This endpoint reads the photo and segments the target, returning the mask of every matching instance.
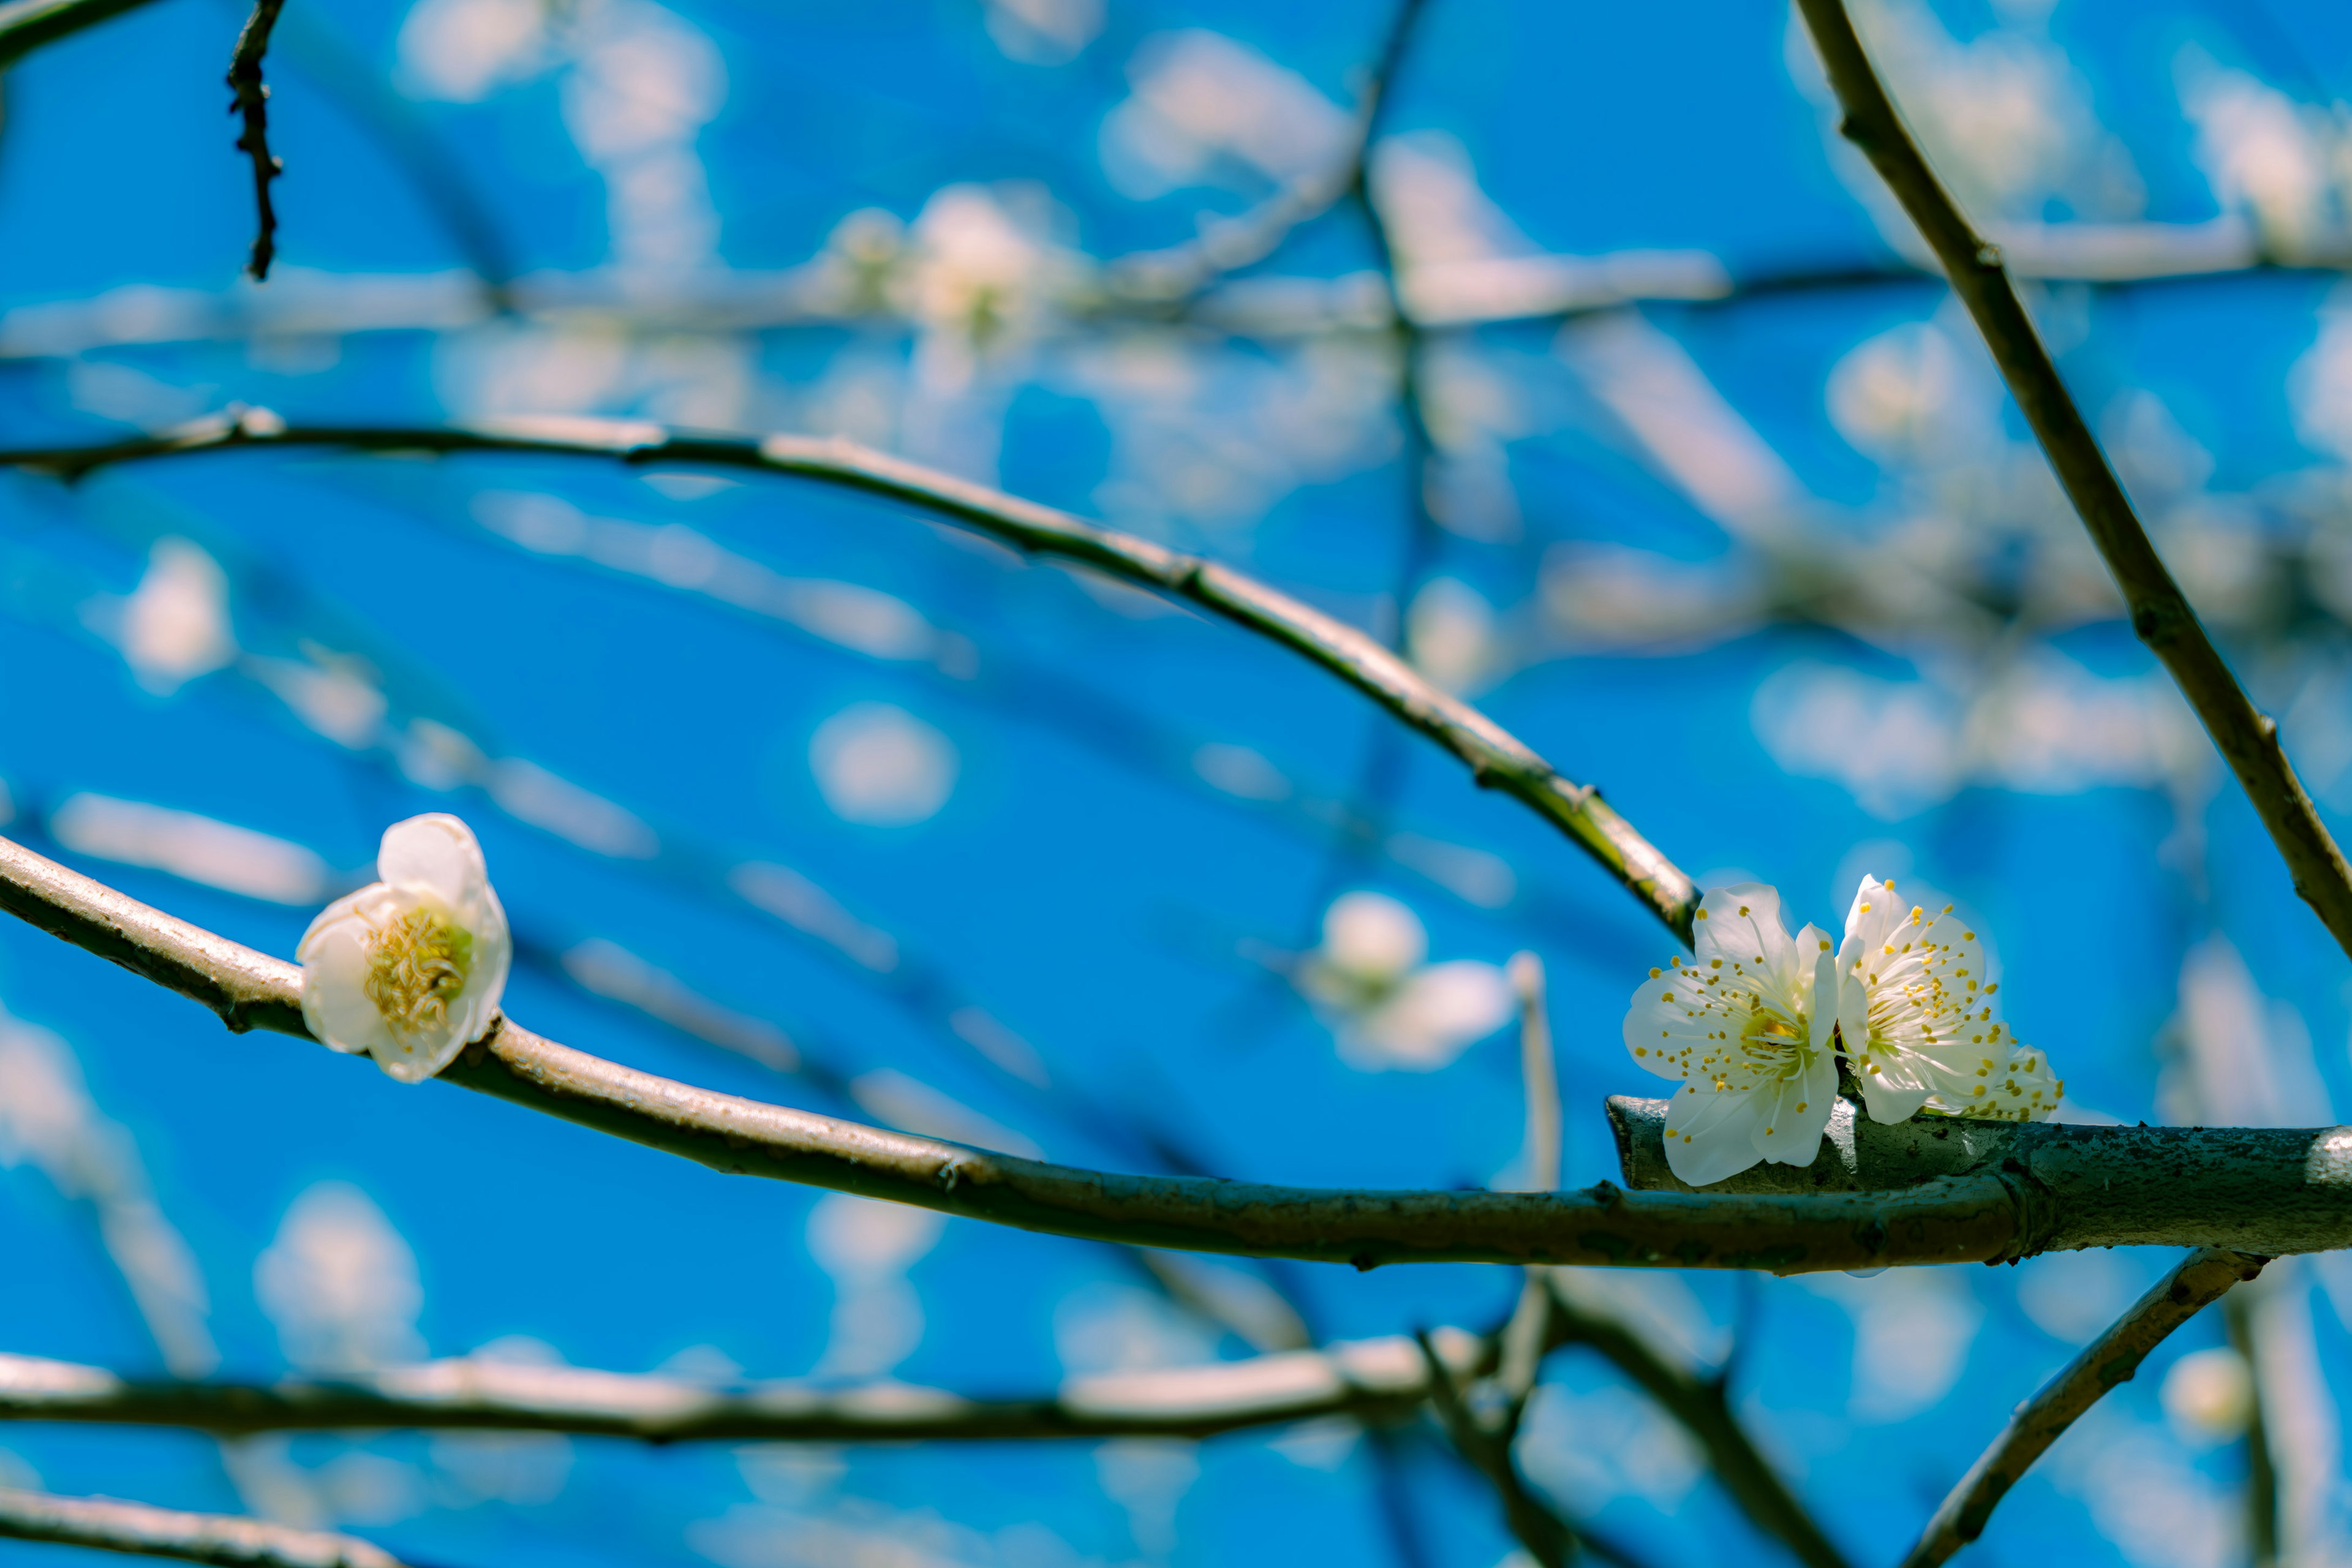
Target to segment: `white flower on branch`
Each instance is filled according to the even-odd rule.
[[[2020,1045],[1997,1016],[1999,984],[1989,979],[1978,934],[1947,905],[1935,915],[1897,900],[1893,885],[1865,876],[1858,888],[1837,956],[1835,1015],[1842,1044],[1873,1119],[1888,1123],[1905,1121],[1924,1108],[1940,1113],[2019,1121],[2046,1119],[2063,1092],[2042,1051]]]
[[[1804,1166],[1814,1159],[1837,1092],[1833,1009],[1815,1005],[1835,994],[1836,974],[1830,940],[1809,923],[1792,940],[1784,927],[1778,890],[1761,884],[1743,884],[1706,893],[1695,920],[1695,962],[1654,970],[1633,1000],[1624,1026],[1624,1040],[1638,1064],[1650,1072],[1685,1082],[1672,1097],[1665,1127],[1668,1164],[1677,1178],[1693,1185],[1712,1184],[1764,1161]]]
[[[312,1034],[339,1052],[372,1054],[384,1072],[402,1082],[419,1082],[440,1072],[494,1020],[509,967],[511,944],[507,919],[487,877],[483,858],[473,833],[453,815],[435,813],[396,823],[383,834],[377,862],[380,879],[331,904],[312,922],[299,944],[304,1018]]]

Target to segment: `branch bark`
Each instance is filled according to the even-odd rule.
[[[2239,1283],[2255,1279],[2266,1259],[2213,1248],[2200,1248],[2188,1258],[2026,1403],[1944,1501],[1901,1568],[1934,1568],[1979,1536],[1992,1510],[2033,1462],[2109,1390],[2132,1378],[2147,1354],[2179,1326]]]
[[[0,68],[5,68],[25,55],[46,45],[149,3],[145,0],[15,0],[14,4],[0,5]]]
[[[656,1442],[901,1442],[1158,1436],[1192,1438],[1333,1416],[1377,1425],[1410,1418],[1428,1396],[1427,1367],[1412,1339],[1391,1337],[1219,1363],[1078,1377],[1037,1398],[984,1400],[895,1382],[844,1389],[782,1381],[719,1386],[665,1377],[458,1358],[320,1380],[266,1384],[129,1379],[101,1368],[0,1353],[0,1421],[176,1427],[227,1436],[266,1432],[410,1430],[534,1431]],[[1489,1362],[1489,1346],[1467,1331],[1444,1328],[1434,1337],[1444,1361],[1459,1375],[1474,1375]]]
[[[242,116],[242,131],[235,146],[250,160],[257,212],[257,230],[246,270],[257,282],[265,280],[275,255],[276,216],[270,186],[283,172],[283,163],[271,153],[268,140],[267,113],[269,90],[263,78],[263,61],[284,0],[257,0],[239,34],[226,80],[234,94],[229,112]]]
[[[1374,1265],[1411,1261],[1767,1269],[1782,1273],[2011,1258],[2049,1247],[2225,1243],[2260,1235],[2266,1256],[2352,1245],[2352,1128],[2300,1133],[2251,1129],[2216,1135],[2242,1145],[2228,1181],[2179,1182],[2167,1129],[2036,1129],[2067,1137],[2028,1179],[1981,1168],[1891,1192],[1787,1194],[1626,1192],[1609,1183],[1558,1194],[1324,1189],[1108,1173],[1007,1156],[696,1089],[599,1059],[501,1020],[441,1076],[443,1080],[730,1173],[812,1184],[1050,1234],[1168,1248]],[[205,1005],[236,1031],[260,1027],[303,1038],[298,969],[157,910],[0,838],[0,909]]]
[[[1911,139],[1864,49],[1842,0],[1797,0],[1844,114],[1842,132],[1865,153],[1930,247],[1990,350],[2012,395],[2125,596],[2136,633],[2168,669],[2248,795],[2304,897],[2347,953],[2352,953],[2352,871],[2284,755],[2274,721],[2258,710],[2233,677],[2152,544],[2031,321],[1995,247],[1976,233]]]
[[[0,1488],[0,1537],[247,1568],[405,1568],[400,1559],[363,1540],[336,1533],[299,1529],[247,1517],[184,1512],[119,1500],[71,1498]]]
[[[1576,784],[1487,716],[1436,688],[1373,638],[1236,570],[835,438],[778,435],[757,440],[681,435],[650,424],[562,416],[486,426],[399,428],[289,426],[266,410],[250,410],[156,436],[103,446],[0,451],[0,464],[75,478],[112,464],[247,447],[324,447],[372,452],[508,452],[596,457],[634,465],[754,469],[800,476],[902,502],[974,529],[1027,552],[1076,563],[1192,605],[1276,643],[1341,679],[1468,766],[1476,784],[1513,796],[1568,836],[1687,945],[1696,898],[1694,883],[1589,786]]]

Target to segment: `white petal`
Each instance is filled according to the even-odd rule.
[[[388,1034],[370,1049],[380,1069],[399,1082],[416,1083],[433,1077],[456,1059],[468,1041],[460,1029],[457,1015],[453,1012],[450,1023],[439,1031],[421,1031],[395,1036]]]
[[[1755,1094],[1762,1109],[1750,1141],[1762,1159],[1784,1164],[1808,1165],[1815,1157],[1832,1110],[1837,1087],[1833,1059],[1825,1054],[1813,1053],[1800,1075],[1772,1081]]]
[[[1764,884],[1742,884],[1709,891],[1703,897],[1694,929],[1694,949],[1700,966],[1707,967],[1719,958],[1726,968],[1746,973],[1779,974],[1787,971],[1793,950],[1782,919],[1778,890]]]
[[[1910,1120],[1927,1101],[1933,1090],[1925,1088],[1899,1089],[1885,1082],[1883,1071],[1878,1074],[1866,1074],[1861,1077],[1864,1104],[1872,1120],[1883,1124],[1893,1124]]]
[[[390,1037],[379,1010],[364,990],[373,933],[372,921],[400,902],[400,895],[378,882],[335,901],[312,921],[298,947],[298,961],[302,964],[302,1006],[306,1026],[316,1038],[342,1053],[365,1053]]]
[[[1670,1170],[1680,1180],[1692,1186],[1706,1186],[1751,1167],[1763,1158],[1754,1144],[1754,1135],[1764,1124],[1758,1095],[1743,1089],[1716,1090],[1704,1082],[1686,1085],[1670,1100],[1665,1128],[1665,1149]]]
[[[389,827],[383,836],[377,863],[379,877],[389,885],[430,890],[462,919],[469,915],[488,886],[485,863],[475,836],[459,818],[446,813],[432,813],[406,819]]]
[[[1723,988],[1710,978],[1715,972],[1681,965],[1653,971],[1653,976],[1633,995],[1623,1026],[1623,1040],[1638,1065],[1658,1076],[1677,1079],[1709,1068],[1714,1058],[1728,1049],[1727,1039],[1737,1040],[1746,1017],[1744,1009],[1735,1012],[1717,993]]]

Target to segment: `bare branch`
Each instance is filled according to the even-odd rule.
[[[2066,387],[2004,268],[2000,251],[1976,233],[1906,132],[1840,0],[1798,0],[1843,111],[1843,133],[1866,154],[1927,241],[1974,320],[2020,408],[2125,596],[2136,632],[2169,670],[2245,791],[2291,872],[2294,885],[2347,952],[2352,954],[2352,871],[2296,776],[2278,739],[2276,721],[2257,710],[2229,669],[2155,548]]]
[[[156,1556],[243,1568],[404,1568],[401,1560],[363,1540],[331,1532],[300,1529],[246,1517],[184,1512],[110,1499],[71,1498],[0,1488],[0,1537],[74,1545],[129,1554]]]
[[[267,411],[247,410],[236,417],[205,421],[155,437],[103,446],[0,452],[0,466],[29,468],[72,478],[111,464],[242,447],[333,447],[362,451],[504,451],[596,457],[642,466],[763,469],[841,485],[921,508],[1031,552],[1072,562],[1195,605],[1280,645],[1337,676],[1466,764],[1477,783],[1517,798],[1563,832],[1687,944],[1696,896],[1692,881],[1587,785],[1576,784],[1483,713],[1436,688],[1369,636],[1229,567],[838,439],[778,435],[760,440],[686,436],[649,424],[566,416],[500,422],[497,426],[394,428],[289,426]]]
[[[5,68],[30,51],[148,3],[144,0],[14,0],[13,4],[0,5],[0,68]]]
[[[1806,1568],[1848,1568],[1846,1560],[1763,1455],[1729,1407],[1723,1381],[1675,1363],[1630,1324],[1585,1303],[1554,1281],[1552,1338],[1554,1343],[1587,1345],[1607,1360],[1685,1428],[1705,1452],[1718,1481],[1742,1512],[1759,1529],[1780,1541]]]
[[[1991,1511],[2036,1459],[2109,1390],[2132,1378],[2147,1355],[2170,1333],[2234,1286],[2257,1277],[2266,1259],[2213,1248],[2199,1248],[2157,1285],[2019,1409],[2005,1428],[1943,1502],[1918,1542],[1903,1561],[1902,1568],[1934,1568],[1979,1536]]]
[[[1358,96],[1347,153],[1330,170],[1292,182],[1267,200],[1234,217],[1209,220],[1194,240],[1160,250],[1132,253],[1106,262],[1103,276],[1115,301],[1181,305],[1226,275],[1270,258],[1299,226],[1330,210],[1358,186],[1387,94],[1426,0],[1402,0]]]
[[[1580,1543],[1575,1530],[1528,1489],[1511,1457],[1509,1443],[1485,1430],[1465,1403],[1451,1373],[1425,1334],[1418,1341],[1427,1366],[1431,1401],[1456,1452],[1490,1482],[1502,1506],[1507,1528],[1541,1568],[1563,1568],[1577,1554]]]
[[[266,279],[274,257],[277,220],[271,193],[271,183],[283,173],[282,162],[271,153],[267,136],[267,106],[269,90],[263,79],[262,64],[284,0],[255,0],[254,8],[240,32],[226,79],[234,93],[229,112],[242,116],[242,130],[236,145],[251,162],[257,213],[257,231],[246,271],[257,282]]]
[[[539,1431],[656,1442],[877,1442],[1163,1436],[1191,1438],[1332,1416],[1375,1424],[1409,1418],[1429,1396],[1426,1365],[1412,1339],[1391,1337],[1202,1365],[1076,1377],[1045,1396],[986,1400],[895,1382],[845,1388],[781,1381],[724,1386],[659,1376],[459,1358],[316,1381],[261,1384],[205,1381],[135,1381],[96,1367],[0,1353],[0,1421],[174,1427],[226,1436],[299,1431],[438,1430]],[[1480,1336],[1444,1328],[1434,1338],[1446,1364],[1464,1376],[1482,1371],[1488,1351]]]

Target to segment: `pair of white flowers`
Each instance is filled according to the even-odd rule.
[[[1625,1017],[1624,1039],[1638,1066],[1684,1084],[1671,1098],[1664,1128],[1669,1167],[1689,1185],[1709,1185],[1766,1161],[1803,1166],[1815,1159],[1839,1089],[1838,1060],[1847,1063],[1873,1120],[1893,1124],[1920,1112],[2023,1121],[2048,1117],[2063,1093],[2042,1052],[2019,1044],[1998,1016],[1997,984],[1987,979],[1979,937],[1947,905],[1935,914],[1898,900],[1892,883],[1864,878],[1837,946],[1811,923],[1790,938],[1776,889],[1752,883],[1708,891],[1695,916],[1695,960],[1652,970]]]

